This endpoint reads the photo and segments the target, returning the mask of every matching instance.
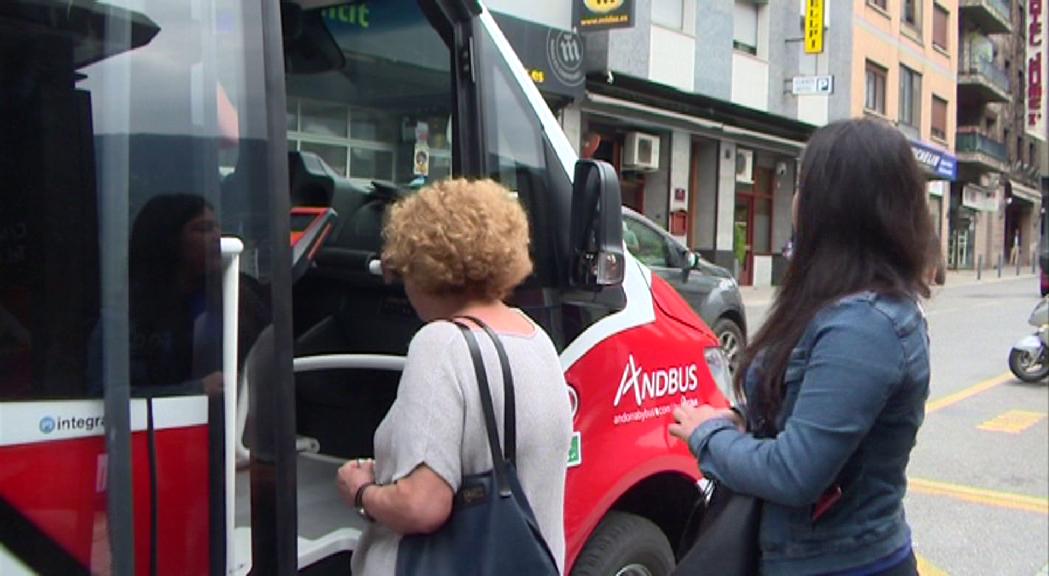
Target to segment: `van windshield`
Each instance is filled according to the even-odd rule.
[[[449,49],[413,0],[367,0],[302,12],[303,46],[289,40],[287,90],[289,150],[316,154],[337,174],[362,186],[379,180],[414,187],[452,175],[452,92]],[[327,71],[315,73],[318,57],[326,58]]]

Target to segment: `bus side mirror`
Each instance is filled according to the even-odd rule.
[[[613,167],[605,162],[594,160],[580,160],[576,162],[572,197],[570,238],[572,254],[570,276],[570,284],[574,287],[597,292],[603,287],[621,284],[624,277],[623,229],[621,196],[618,178]]]

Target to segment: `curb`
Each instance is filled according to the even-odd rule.
[[[1020,275],[1004,275],[1000,277],[995,276],[991,277],[984,276],[983,278],[977,279],[973,276],[967,276],[962,279],[956,277],[956,282],[952,283],[949,276],[945,285],[936,288],[947,288],[957,286],[975,285],[984,284],[995,284],[1010,281],[1019,280],[1038,279],[1038,274],[1025,273]]]
[[[1011,281],[1030,280],[1038,280],[1038,274],[1025,273],[1018,276],[1014,275],[1004,275],[1000,277],[984,277],[977,280],[974,274],[948,276],[944,285],[932,287],[934,295],[948,289],[969,286],[998,284]],[[740,292],[745,307],[759,307],[772,305],[774,298],[774,294],[777,286],[756,288],[752,287],[741,287]],[[761,294],[762,298],[758,300],[750,300],[747,296]],[[770,292],[767,296],[761,292]]]

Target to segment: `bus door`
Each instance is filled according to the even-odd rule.
[[[238,371],[255,342],[266,334],[275,352],[260,363],[258,424],[268,431],[269,402],[291,374],[290,340],[289,287],[288,207],[283,95],[265,89],[281,72],[280,40],[278,4],[232,0],[119,0],[71,3],[57,0],[11,0],[0,5],[0,574],[226,574],[231,490],[224,484],[225,407],[235,390]],[[274,456],[274,434],[258,433],[252,467],[257,508],[275,514],[274,495],[288,478]],[[223,295],[223,266],[229,280],[238,289]]]

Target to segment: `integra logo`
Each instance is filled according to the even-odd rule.
[[[40,420],[39,427],[40,431],[45,434],[49,434],[54,431],[55,427],[55,421],[52,417],[46,416]]]
[[[655,370],[647,373],[637,365],[632,353],[628,359],[614,403],[617,408],[623,397],[632,390],[637,404],[640,407],[645,400],[680,394],[696,390],[698,386],[698,368],[696,364]]]
[[[42,434],[50,434],[57,431],[80,431],[91,432],[104,427],[104,420],[101,416],[89,417],[62,417],[54,418],[50,416],[45,416],[39,422],[39,429]]]

